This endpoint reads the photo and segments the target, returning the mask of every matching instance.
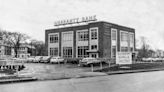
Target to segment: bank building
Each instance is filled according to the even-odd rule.
[[[116,52],[134,52],[135,50],[135,29],[129,27],[123,26],[116,24],[103,21],[89,21],[91,22],[86,22],[82,24],[73,25],[67,26],[58,27],[51,29],[46,29],[45,32],[45,42],[47,50],[47,55],[50,56],[60,56],[66,58],[81,58],[86,57],[105,58],[115,58],[116,56]]]

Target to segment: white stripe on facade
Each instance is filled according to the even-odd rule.
[[[50,56],[50,48],[58,48],[58,57],[59,55],[59,42],[60,40],[59,33],[50,33],[48,35],[48,56]],[[56,35],[57,34],[58,36],[58,43],[50,43],[50,36],[52,35]]]
[[[89,34],[88,29],[85,29],[81,30],[77,30],[76,33],[76,59],[78,56],[78,46],[88,46],[88,43],[89,37],[87,41],[79,41],[78,36],[78,32],[88,32],[88,36]]]
[[[111,28],[111,59],[112,57],[113,52],[112,47],[113,45],[116,46],[116,54],[117,52],[117,45],[118,47],[117,40],[117,29],[113,28]],[[112,38],[112,31],[116,31],[116,41],[113,41]]]
[[[72,58],[74,55],[74,36],[73,31],[68,31],[66,32],[62,32],[61,45],[61,55],[63,58],[63,47],[72,47]],[[72,34],[70,35],[69,35],[71,40],[69,41],[63,42],[64,40],[64,36],[63,35],[65,34]],[[68,38],[69,38],[69,37],[68,36]]]

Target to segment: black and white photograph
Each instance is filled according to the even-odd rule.
[[[0,92],[164,92],[164,17],[164,0],[0,0]]]

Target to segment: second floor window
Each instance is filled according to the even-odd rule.
[[[112,40],[116,40],[117,36],[116,38],[117,34],[117,30],[112,30]]]
[[[58,34],[52,34],[54,35],[50,35],[49,39],[50,43],[58,43],[59,42],[59,38]]]
[[[80,31],[82,32],[78,32],[78,41],[88,41],[88,31]]]
[[[97,45],[91,45],[91,50],[97,50]]]
[[[121,41],[124,42],[128,42],[128,32],[121,32]]]
[[[91,40],[94,40],[98,38],[98,29],[97,28],[95,29],[91,29]]]
[[[73,41],[73,32],[63,32],[62,35],[62,41],[66,42],[71,41]]]

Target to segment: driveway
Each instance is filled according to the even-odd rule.
[[[59,79],[72,78],[83,77],[98,76],[107,75],[106,73],[92,72],[91,73],[91,68],[89,67],[78,67],[77,64],[49,64],[33,63],[25,63],[25,67],[26,67],[25,69],[19,72],[18,71],[18,76],[33,77],[38,78],[40,80],[46,80]],[[100,67],[95,67],[95,69],[98,68]]]

